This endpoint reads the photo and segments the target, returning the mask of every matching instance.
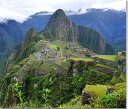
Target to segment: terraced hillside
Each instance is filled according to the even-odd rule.
[[[86,84],[84,89],[83,87],[83,90],[81,94],[76,96],[67,103],[60,106],[60,108],[117,108],[125,107],[126,103],[125,101],[126,99],[126,61],[126,53],[125,51],[123,52],[119,52],[118,55],[97,55],[93,56],[94,60],[95,64],[96,63],[94,72],[95,71],[97,71],[100,75],[99,82],[97,85],[97,81],[93,83],[93,82],[97,77],[95,74],[91,76],[91,82],[87,83]],[[109,75],[109,79],[102,75],[105,74]],[[106,83],[102,83],[102,81],[100,80],[106,81]],[[109,81],[105,80],[108,79]],[[104,80],[103,79],[104,77]]]

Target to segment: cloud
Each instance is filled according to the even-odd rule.
[[[81,7],[84,11],[85,10],[88,8],[110,8],[118,10],[120,10],[126,7],[126,1],[124,0],[0,0],[0,22],[1,22],[5,19],[14,19],[20,22],[22,22],[29,16],[37,12],[44,11],[49,11],[53,12],[57,9],[60,8],[64,10],[69,10],[78,11]]]

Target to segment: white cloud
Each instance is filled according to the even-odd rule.
[[[44,11],[50,11],[54,12],[56,9],[60,8],[64,10],[70,10],[77,11],[81,8],[85,10],[88,8],[110,8],[118,10],[120,10],[126,7],[126,1],[124,0],[0,0],[0,22],[1,22],[5,19],[14,19],[21,22],[28,17],[28,16],[33,14],[37,12]]]

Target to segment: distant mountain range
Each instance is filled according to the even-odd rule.
[[[124,11],[120,11],[109,9],[87,9],[85,13],[80,9],[78,12],[69,11],[65,11],[66,15],[68,16],[70,20],[77,24],[84,26],[90,27],[98,31],[105,39],[105,40],[111,44],[112,44],[116,51],[121,51],[126,50],[126,12]],[[29,28],[34,27],[38,32],[42,30],[44,28],[53,12],[41,11],[43,12],[36,13],[28,18],[23,24],[21,24],[13,20],[8,20],[7,23],[0,23],[0,27],[7,33],[14,42],[14,45],[22,41],[23,38],[26,32]]]
[[[80,25],[89,27],[94,29],[98,31],[104,39],[114,47],[115,51],[122,51],[126,50],[126,12],[124,11],[120,11],[109,9],[87,9],[86,12],[85,12],[80,9],[78,12],[69,11],[65,11],[66,14],[71,21],[75,23]],[[42,12],[36,13],[33,15],[29,16],[29,18],[21,24],[17,22],[14,20],[9,20],[5,23],[0,23],[0,42],[1,46],[0,47],[0,53],[2,58],[2,54],[5,54],[8,50],[12,49],[15,45],[19,44],[23,39],[24,35],[25,37],[26,32],[29,28],[34,27],[39,33],[45,27],[48,22],[50,18],[53,13],[51,12],[44,11]]]
[[[80,12],[67,11],[65,12],[67,16],[68,16],[70,20],[77,24],[84,26],[90,27],[96,30],[104,37],[106,41],[113,45],[114,49],[117,51],[122,51],[126,50],[126,12],[124,10],[120,11],[109,9],[87,9],[85,13],[80,10],[78,11]],[[47,24],[48,20],[50,17],[52,13],[53,12],[40,12],[35,14],[31,16],[29,16],[31,17],[22,24],[26,27],[30,27],[33,26],[38,32],[42,30],[43,27],[43,30],[46,24]],[[40,21],[40,23],[36,23],[39,21]]]

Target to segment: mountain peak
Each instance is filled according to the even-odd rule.
[[[55,11],[54,14],[61,14],[65,15],[64,11],[61,9],[59,9]]]
[[[58,39],[68,41],[75,41],[75,34],[77,34],[73,31],[74,29],[72,28],[74,28],[73,24],[68,18],[62,9],[59,9],[55,12],[54,12],[45,28],[45,30],[43,31],[48,32],[50,29],[51,34]]]
[[[51,18],[52,20],[52,18],[58,20],[62,18],[67,18],[65,13],[62,9],[58,9],[58,10],[54,12]]]

